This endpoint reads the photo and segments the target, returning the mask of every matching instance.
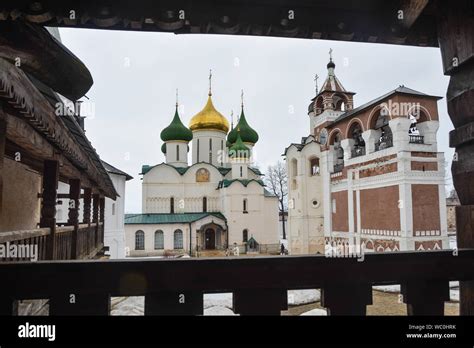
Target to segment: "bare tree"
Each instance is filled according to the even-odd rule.
[[[278,161],[275,165],[269,165],[265,179],[266,185],[271,193],[278,197],[279,203],[279,210],[282,217],[282,225],[283,239],[286,239],[285,220],[285,213],[287,209],[287,197],[288,193],[287,182],[288,180],[286,166],[282,161]]]

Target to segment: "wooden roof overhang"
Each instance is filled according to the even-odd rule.
[[[437,2],[428,0],[321,0],[317,1],[311,0],[232,0],[224,1],[202,0],[151,0],[117,1],[97,0],[93,1],[75,0],[64,0],[60,1],[48,0],[33,1],[27,0],[4,0],[0,6],[0,19],[24,19],[28,22],[51,26],[102,29],[171,32],[178,34],[193,33],[271,36],[296,38],[327,39],[360,42],[399,44],[438,47],[436,19]]]
[[[4,59],[0,57],[0,106],[7,118],[7,136],[6,155],[13,158],[18,151],[21,156],[21,162],[36,170],[42,170],[44,160],[58,160],[60,164],[60,179],[66,182],[70,178],[81,179],[83,187],[91,187],[94,191],[115,199],[117,194],[109,177],[102,165],[99,158],[85,136],[80,134],[74,134],[74,128],[68,123],[73,122],[74,116],[57,116],[54,107],[36,87],[23,71]]]

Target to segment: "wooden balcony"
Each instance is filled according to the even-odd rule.
[[[73,261],[51,261],[4,263],[0,265],[0,278],[8,281],[0,290],[0,314],[7,315],[14,313],[15,301],[22,299],[50,299],[50,315],[110,315],[110,296],[145,296],[145,315],[203,315],[203,293],[233,292],[234,312],[243,315],[280,315],[281,311],[287,309],[287,290],[321,288],[321,302],[330,315],[366,315],[366,305],[372,304],[372,285],[401,284],[403,301],[407,304],[408,315],[443,315],[445,301],[449,301],[449,281],[461,280],[461,315],[464,302],[474,301],[463,288],[474,280],[474,249],[461,249],[454,255],[452,250],[419,252],[369,253],[361,263],[355,258],[330,258],[323,255],[309,256],[240,257],[205,259],[176,259]],[[69,304],[69,294],[75,294],[76,304]]]
[[[104,247],[104,225],[102,221],[98,223],[84,224],[78,225],[77,231],[74,226],[56,227],[53,235],[50,228],[40,228],[31,230],[4,232],[0,232],[0,245],[9,246],[37,246],[37,260],[46,260],[50,259],[55,260],[88,259],[96,256]],[[0,258],[0,262],[29,261],[24,257],[10,257],[8,258]],[[52,258],[48,257],[48,250],[52,250]]]

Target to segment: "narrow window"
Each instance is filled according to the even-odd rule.
[[[207,197],[203,197],[203,212],[207,212]]]
[[[213,138],[209,139],[209,163],[212,164],[212,139]]]
[[[174,214],[174,197],[171,197],[170,200],[170,213],[173,214]]]
[[[180,160],[179,157],[179,145],[176,145],[176,160],[179,161]]]
[[[243,199],[243,213],[248,213],[248,209],[247,211],[248,206],[247,199]]]
[[[183,233],[180,229],[174,231],[174,249],[183,249]]]
[[[245,243],[248,241],[248,231],[249,230],[245,229],[244,228],[243,233],[242,241]]]
[[[197,139],[197,162],[199,162],[199,156],[200,158],[199,154],[200,148],[199,143],[199,139]]]
[[[155,233],[155,241],[154,246],[155,250],[160,250],[164,249],[164,234],[162,230],[157,230]]]
[[[136,232],[135,237],[135,250],[144,250],[145,247],[144,232],[140,230]]]
[[[115,215],[115,203],[113,203],[112,206],[112,215]]]
[[[244,167],[240,166],[240,177],[244,176],[243,175],[243,168]]]

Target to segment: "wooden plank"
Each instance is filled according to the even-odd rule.
[[[148,293],[145,297],[145,315],[203,315],[203,293],[198,291],[194,292],[184,291],[182,292],[160,291]]]
[[[53,259],[56,252],[56,240],[55,236],[56,232],[56,209],[57,193],[59,174],[59,163],[56,161],[45,161],[44,165],[42,191],[43,197],[41,205],[41,210],[40,227],[46,227],[50,228],[50,233],[48,236],[48,240],[47,259]]]
[[[321,305],[327,308],[328,315],[366,315],[366,306],[372,303],[372,286],[369,282],[364,284],[358,283],[340,283],[336,281],[323,286],[321,290]]]
[[[31,298],[32,294],[46,298],[55,293],[98,291],[116,296],[142,296],[155,291],[172,291],[235,292],[247,289],[314,289],[327,287],[330,283],[387,285],[422,280],[433,281],[474,280],[474,249],[464,250],[460,249],[456,257],[451,250],[422,252],[406,252],[371,254],[366,254],[364,262],[359,262],[355,259],[328,258],[323,255],[317,256],[240,257],[236,258],[185,259],[112,260],[84,261],[80,260],[30,263],[3,263],[0,268],[0,279],[12,279],[3,292],[24,298]]]
[[[416,315],[427,315],[444,316],[444,302],[450,300],[449,283],[448,281],[433,281],[413,280],[415,281],[405,282],[401,284],[401,293],[403,297],[403,302],[407,304],[407,314],[411,316]]]
[[[38,228],[40,229],[26,230],[12,231],[0,232],[0,243],[12,242],[13,241],[22,240],[32,238],[43,236],[46,236],[50,234],[50,228]]]
[[[278,316],[281,314],[281,310],[285,310],[288,308],[287,295],[287,289],[241,289],[233,292],[233,306],[234,312],[243,315],[271,315]]]
[[[71,292],[60,294],[50,297],[49,306],[49,314],[52,316],[84,316],[91,315],[108,316],[110,313],[110,295],[105,293],[97,293],[95,294]]]
[[[71,245],[72,253],[72,259],[76,259],[78,254],[77,246],[78,244],[79,214],[81,187],[81,181],[78,179],[70,179],[69,184],[70,189],[69,192],[70,200],[69,205],[68,220],[68,224],[73,225],[72,241]]]
[[[0,31],[2,34],[0,37],[0,57],[9,60],[12,64],[19,63],[21,69],[30,73],[49,86],[69,99],[74,101],[80,99],[91,88],[93,81],[91,74],[83,62],[68,50],[59,42],[43,27],[26,22],[22,20],[14,21],[0,21]]]
[[[456,206],[456,218],[457,240],[458,248],[469,248],[474,246],[474,205]],[[474,315],[474,281],[460,281],[460,315]]]
[[[83,210],[84,208],[83,217],[83,222],[84,224],[88,224],[90,227],[91,219],[91,207],[92,191],[90,187],[89,187],[84,188]]]
[[[3,174],[4,168],[4,160],[6,141],[6,128],[7,130],[6,118],[5,114],[4,114],[2,105],[0,103],[0,217],[2,214],[3,192],[3,180],[4,172]]]

